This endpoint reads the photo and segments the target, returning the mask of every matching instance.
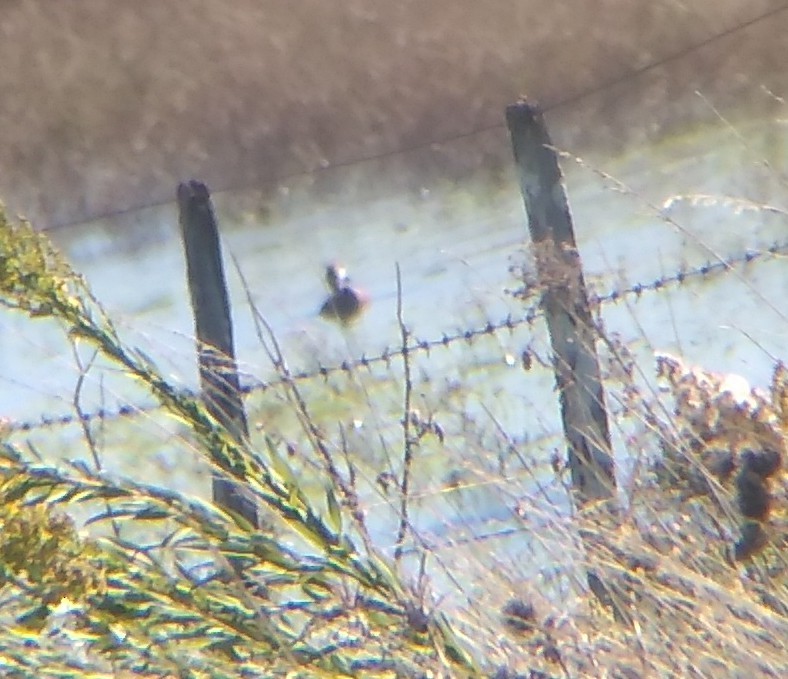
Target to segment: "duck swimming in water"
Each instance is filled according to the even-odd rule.
[[[320,315],[324,318],[337,320],[345,326],[357,318],[370,300],[364,292],[352,287],[344,267],[335,264],[331,264],[326,267],[325,279],[331,294],[325,301],[320,310]]]

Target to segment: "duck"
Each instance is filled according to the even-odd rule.
[[[345,267],[333,263],[326,266],[325,278],[330,294],[323,304],[320,310],[320,316],[327,319],[339,321],[342,325],[347,325],[358,318],[370,300],[368,295],[364,292],[351,286]]]

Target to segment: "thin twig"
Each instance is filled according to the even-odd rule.
[[[74,359],[78,369],[78,375],[72,402],[87,446],[91,454],[97,472],[103,471],[100,453],[91,429],[91,422],[82,408],[81,403],[82,390],[88,373],[94,364],[99,354],[98,349],[94,349],[93,354],[85,365],[79,354],[76,341],[72,341],[71,346]],[[120,525],[112,518],[111,524],[115,538],[120,539]],[[112,516],[112,506],[106,499],[104,503],[108,515]],[[102,420],[100,425],[103,429],[105,425]]]
[[[235,255],[231,253],[233,262],[242,284],[249,307],[252,311],[256,334],[286,388],[286,396],[295,409],[299,421],[313,448],[322,460],[334,488],[341,496],[344,506],[349,509],[367,551],[370,555],[375,552],[373,543],[363,519],[363,515],[360,509],[361,504],[355,488],[346,483],[336,465],[323,435],[311,415],[306,402],[294,380],[278,341],[271,326],[255,305],[246,279]]]
[[[78,369],[78,375],[74,391],[72,402],[73,406],[82,429],[86,444],[92,456],[96,471],[103,471],[103,466],[101,462],[99,451],[84,412],[81,406],[81,397],[83,388],[87,374],[92,367],[98,355],[98,350],[94,350],[92,355],[86,364],[83,363],[76,346],[76,342],[72,342],[72,353]]]
[[[394,556],[395,560],[399,561],[402,555],[403,546],[409,522],[408,517],[408,507],[410,476],[413,454],[414,441],[411,435],[410,427],[411,423],[411,408],[412,386],[409,347],[409,331],[404,321],[403,311],[401,274],[398,262],[396,268],[397,296],[397,319],[401,335],[401,352],[403,363],[404,387],[404,398],[402,423],[403,433],[403,467],[401,485],[400,523]]]

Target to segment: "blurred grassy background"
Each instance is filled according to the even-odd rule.
[[[3,0],[0,21],[0,195],[12,211],[24,213],[41,227],[52,227],[172,198],[175,182],[195,175],[218,189],[275,185],[275,178],[445,138],[503,123],[503,107],[524,93],[549,106],[651,64],[784,3],[773,0],[702,0],[686,3],[671,0],[523,1],[478,0],[300,0],[296,3],[261,0],[166,2],[148,0],[120,3],[109,0]],[[770,99],[752,94],[763,86],[784,97],[788,80],[779,44],[788,32],[788,12],[781,12],[649,72],[561,107],[552,115],[557,142],[577,152],[616,148],[713,115],[706,103],[692,93],[697,89],[721,109],[763,105]],[[395,190],[436,171],[452,180],[511,159],[498,134],[493,141],[481,134],[469,144],[441,146],[438,166],[428,167],[416,156],[388,169],[385,181]]]

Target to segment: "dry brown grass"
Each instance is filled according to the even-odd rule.
[[[12,210],[26,213],[40,226],[50,226],[172,198],[177,180],[197,175],[215,188],[264,185],[276,177],[447,137],[502,122],[504,106],[525,92],[549,105],[635,70],[780,4],[775,0],[695,2],[604,0],[595,3],[569,2],[445,0],[388,2],[380,0],[299,0],[298,4],[261,0],[117,3],[110,0],[5,0],[0,23],[0,194]],[[787,11],[644,75],[569,105],[554,114],[557,141],[576,150],[618,144],[711,114],[692,92],[698,88],[722,107],[749,97],[762,85],[785,95],[785,71],[778,41],[788,30]],[[456,177],[509,158],[502,129],[461,143],[446,145],[429,157],[414,155],[387,167],[385,182],[407,186],[406,171],[418,170]]]

